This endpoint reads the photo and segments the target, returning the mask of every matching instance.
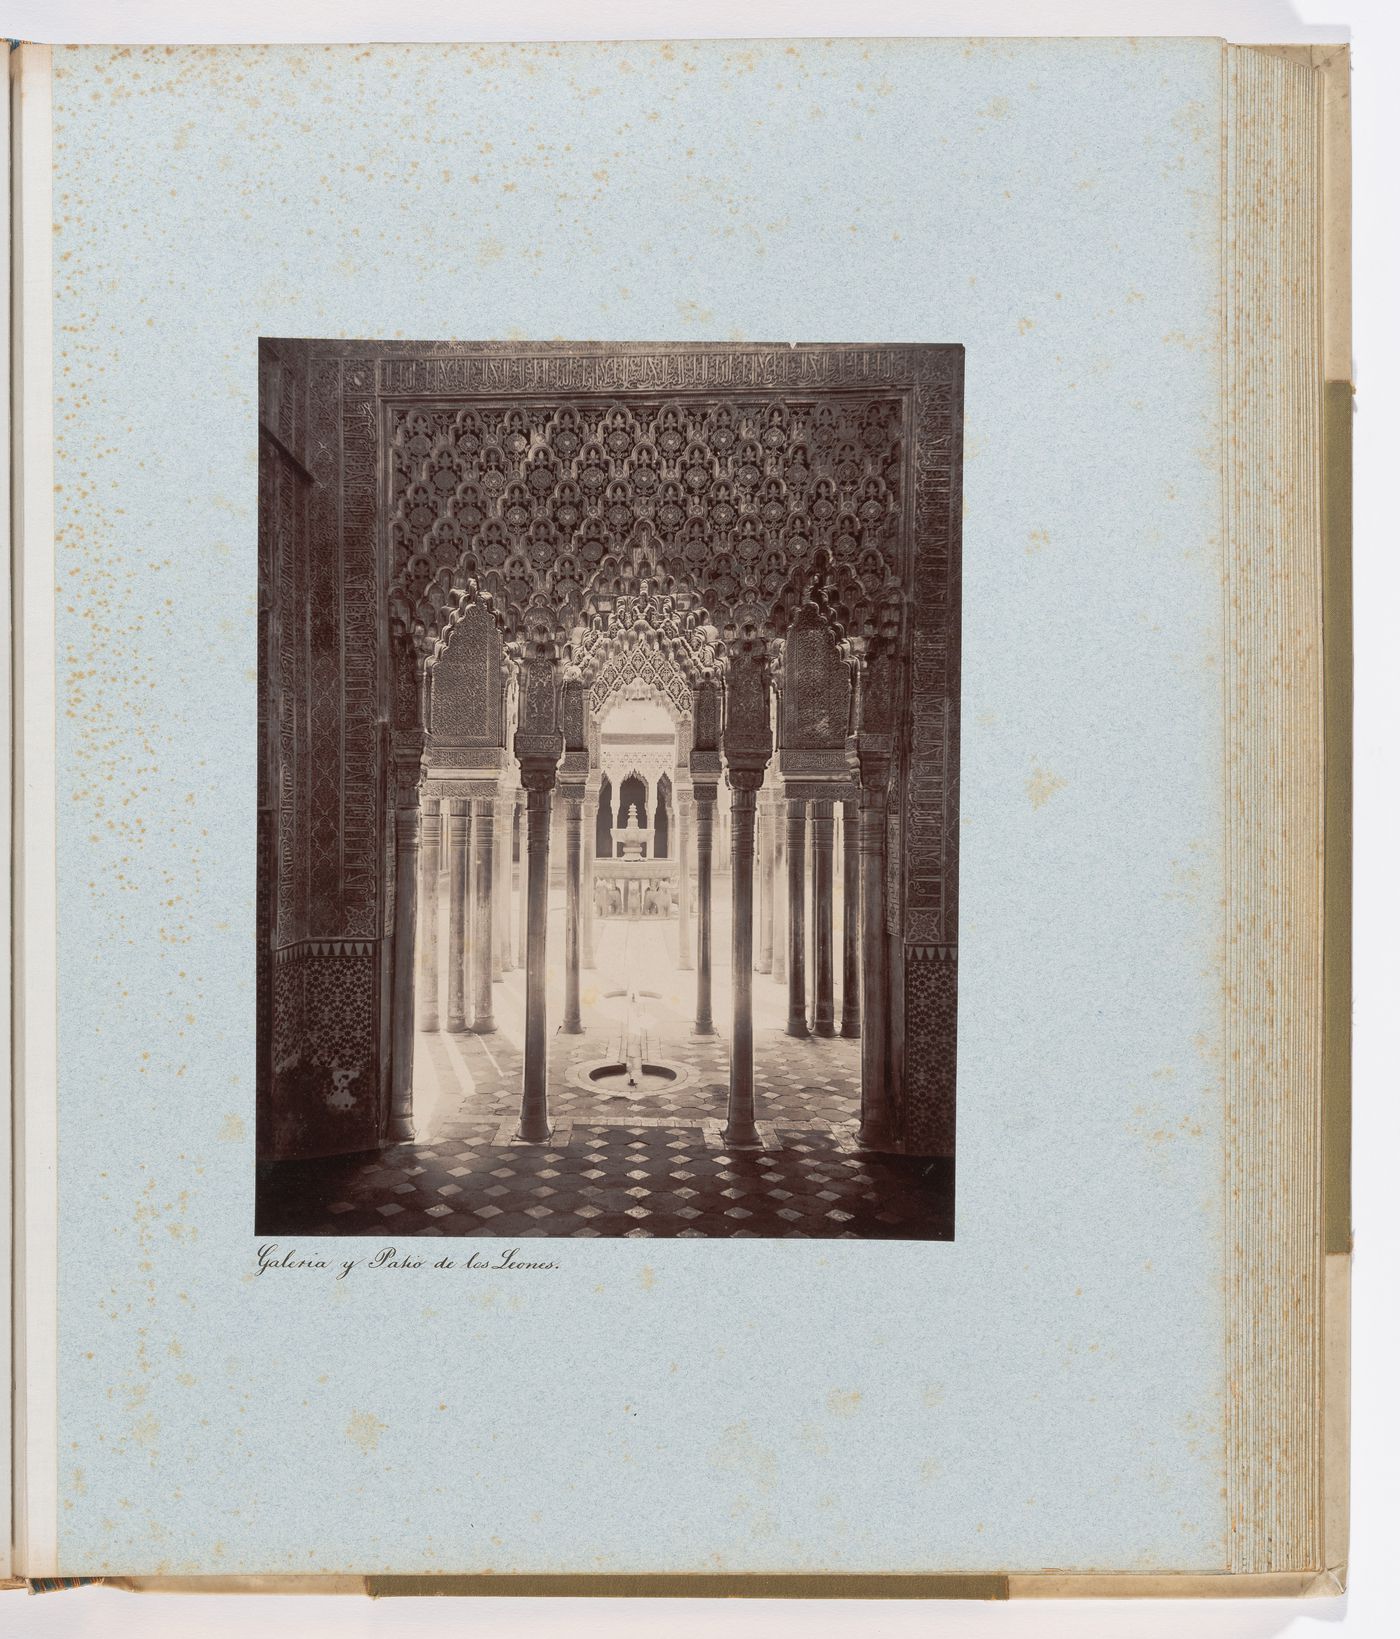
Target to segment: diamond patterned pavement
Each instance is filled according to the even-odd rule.
[[[952,1239],[952,1162],[854,1153],[844,1136],[828,1131],[773,1128],[780,1149],[737,1153],[713,1147],[702,1127],[596,1125],[581,1121],[555,1133],[555,1147],[493,1144],[494,1128],[481,1124],[475,1134],[428,1145],[400,1145],[376,1154],[277,1164],[259,1180],[258,1234],[492,1237],[727,1237]]]

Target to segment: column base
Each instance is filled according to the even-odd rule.
[[[553,1129],[546,1125],[540,1133],[528,1132],[523,1125],[517,1133],[514,1142],[547,1146],[552,1138]]]
[[[761,1138],[755,1126],[751,1123],[744,1127],[732,1127],[728,1124],[722,1129],[721,1138],[725,1148],[731,1150],[762,1150],[763,1146]]]
[[[839,1033],[842,1038],[851,1039],[859,1039],[861,1032],[859,1023],[843,1021]]]
[[[575,1023],[566,1021],[559,1026],[559,1034],[580,1035],[586,1034],[585,1026],[580,1022]]]
[[[386,1143],[391,1144],[413,1142],[415,1137],[414,1123],[410,1117],[395,1116],[390,1119],[386,1133]]]
[[[489,1017],[475,1023],[471,1028],[473,1033],[480,1035],[496,1033],[497,1027],[493,1017]]]
[[[837,1032],[834,1022],[829,1020],[817,1020],[813,1027],[813,1034],[818,1037],[827,1038],[832,1038],[836,1036]]]
[[[713,1037],[719,1034],[712,1023],[697,1021],[692,1028],[691,1035],[699,1037]]]
[[[857,1133],[857,1144],[862,1149],[885,1153],[899,1153],[900,1148],[883,1124],[868,1123],[863,1121]]]
[[[437,1017],[425,1018],[418,1026],[419,1031],[423,1033],[437,1033],[440,1029],[440,1024]]]
[[[790,1018],[785,1028],[788,1035],[798,1039],[806,1039],[811,1035],[804,1016],[801,1020]]]
[[[464,1019],[449,1019],[446,1029],[448,1033],[469,1033],[470,1027]]]

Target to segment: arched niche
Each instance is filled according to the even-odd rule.
[[[633,809],[635,809],[635,823],[644,829],[649,823],[649,795],[646,781],[639,774],[633,773],[623,778],[619,786],[616,808],[616,828],[621,829],[627,824]],[[643,857],[647,857],[645,849]]]

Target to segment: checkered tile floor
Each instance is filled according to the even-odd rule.
[[[774,1127],[781,1149],[738,1153],[712,1148],[702,1127],[594,1125],[576,1121],[563,1148],[492,1144],[493,1129],[482,1125],[475,1135],[431,1145],[401,1145],[376,1155],[277,1164],[260,1181],[257,1230],[259,1234],[491,1237],[730,1237],[944,1239],[952,1238],[952,1163],[856,1154],[838,1134]]]
[[[549,1036],[548,1104],[555,1130],[551,1148],[510,1144],[520,1110],[525,975],[513,970],[494,986],[495,1033],[485,1036],[437,1031],[416,1038],[414,1108],[417,1142],[366,1155],[273,1164],[259,1178],[257,1229],[260,1234],[525,1237],[649,1236],[950,1239],[952,1235],[952,1163],[855,1153],[853,1135],[860,1108],[860,1041],[787,1036],[787,987],[759,973],[753,980],[755,1105],[766,1147],[762,1152],[729,1154],[718,1137],[728,1099],[728,971],[716,967],[713,1013],[723,1035],[694,1036],[694,974],[675,967],[675,924],[598,922],[596,968],[583,975],[584,1034]],[[687,1084],[635,1098],[568,1081],[569,1068],[617,1054],[630,1026],[645,1037],[645,1056],[691,1071]],[[549,1016],[553,1024],[562,1016],[562,973],[550,974]],[[714,935],[717,954],[728,948],[723,922]]]

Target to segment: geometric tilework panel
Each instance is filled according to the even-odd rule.
[[[905,977],[906,1036],[919,1040],[920,1051],[906,1056],[905,1095],[905,1143],[909,1153],[949,1156],[954,1154],[957,1035],[957,951],[911,948],[907,953]]]
[[[273,1014],[275,1095],[272,1118],[273,1132],[259,1142],[263,1153],[284,1156],[326,1155],[373,1148],[379,1140],[378,1072],[376,1044],[377,980],[375,945],[305,946],[283,953],[274,970]]]

